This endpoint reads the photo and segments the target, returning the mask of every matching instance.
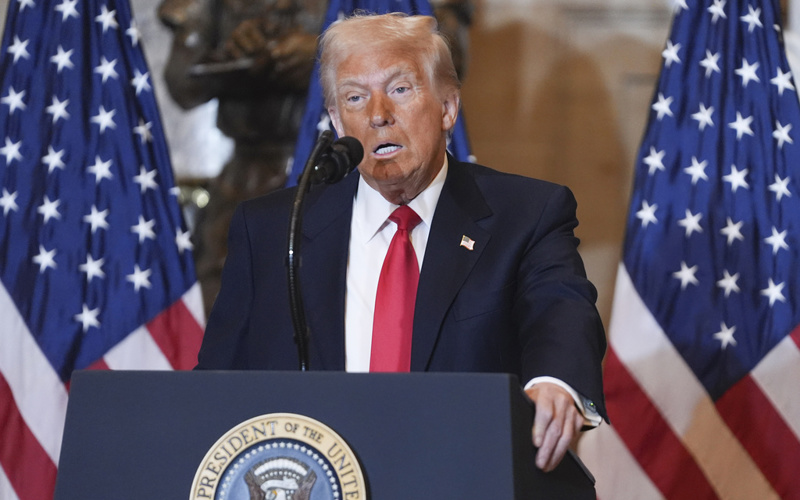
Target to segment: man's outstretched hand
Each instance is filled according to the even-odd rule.
[[[546,472],[552,471],[560,462],[564,456],[573,438],[582,427],[584,419],[576,407],[574,399],[566,390],[559,386],[548,382],[541,382],[526,390],[526,394],[534,401],[536,408],[532,435],[533,443],[538,449],[536,456],[536,466]]]

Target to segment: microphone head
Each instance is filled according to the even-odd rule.
[[[333,147],[341,146],[347,156],[350,166],[348,173],[362,161],[364,153],[363,147],[359,140],[350,136],[344,136],[334,142]]]
[[[363,147],[359,141],[352,137],[346,136],[337,140],[333,143],[325,154],[323,154],[314,169],[314,173],[311,179],[313,184],[323,182],[329,184],[337,183],[353,170],[363,159]]]

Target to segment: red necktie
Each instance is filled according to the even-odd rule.
[[[404,205],[399,207],[388,218],[397,224],[397,230],[391,242],[381,270],[377,291],[374,316],[370,366],[370,372],[408,372],[410,368],[413,323],[415,303],[419,278],[419,267],[414,249],[409,238],[409,233],[422,219],[410,208]]]

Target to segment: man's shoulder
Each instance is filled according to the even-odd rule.
[[[501,171],[481,164],[465,162],[456,162],[453,169],[461,169],[461,174],[471,178],[485,196],[491,199],[498,198],[516,202],[517,198],[527,200],[534,196],[538,198],[546,198],[555,193],[572,193],[567,187],[550,181],[525,176],[518,174]]]
[[[237,210],[241,211],[246,218],[254,217],[263,218],[275,218],[287,221],[296,200],[297,186],[281,188],[266,194],[246,200],[240,203]],[[345,200],[352,200],[358,181],[358,175],[354,172],[338,183],[314,185],[305,195],[303,200],[304,210],[318,212],[320,207],[333,207],[350,206],[341,202]]]

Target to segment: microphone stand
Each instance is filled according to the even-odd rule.
[[[299,279],[301,230],[302,219],[301,212],[305,196],[311,185],[311,177],[321,154],[331,146],[334,138],[332,131],[325,130],[321,135],[314,147],[299,179],[292,207],[289,226],[288,249],[288,282],[290,303],[294,332],[294,340],[297,345],[300,371],[308,371],[308,360],[309,356],[308,347],[309,332],[305,316]]]

